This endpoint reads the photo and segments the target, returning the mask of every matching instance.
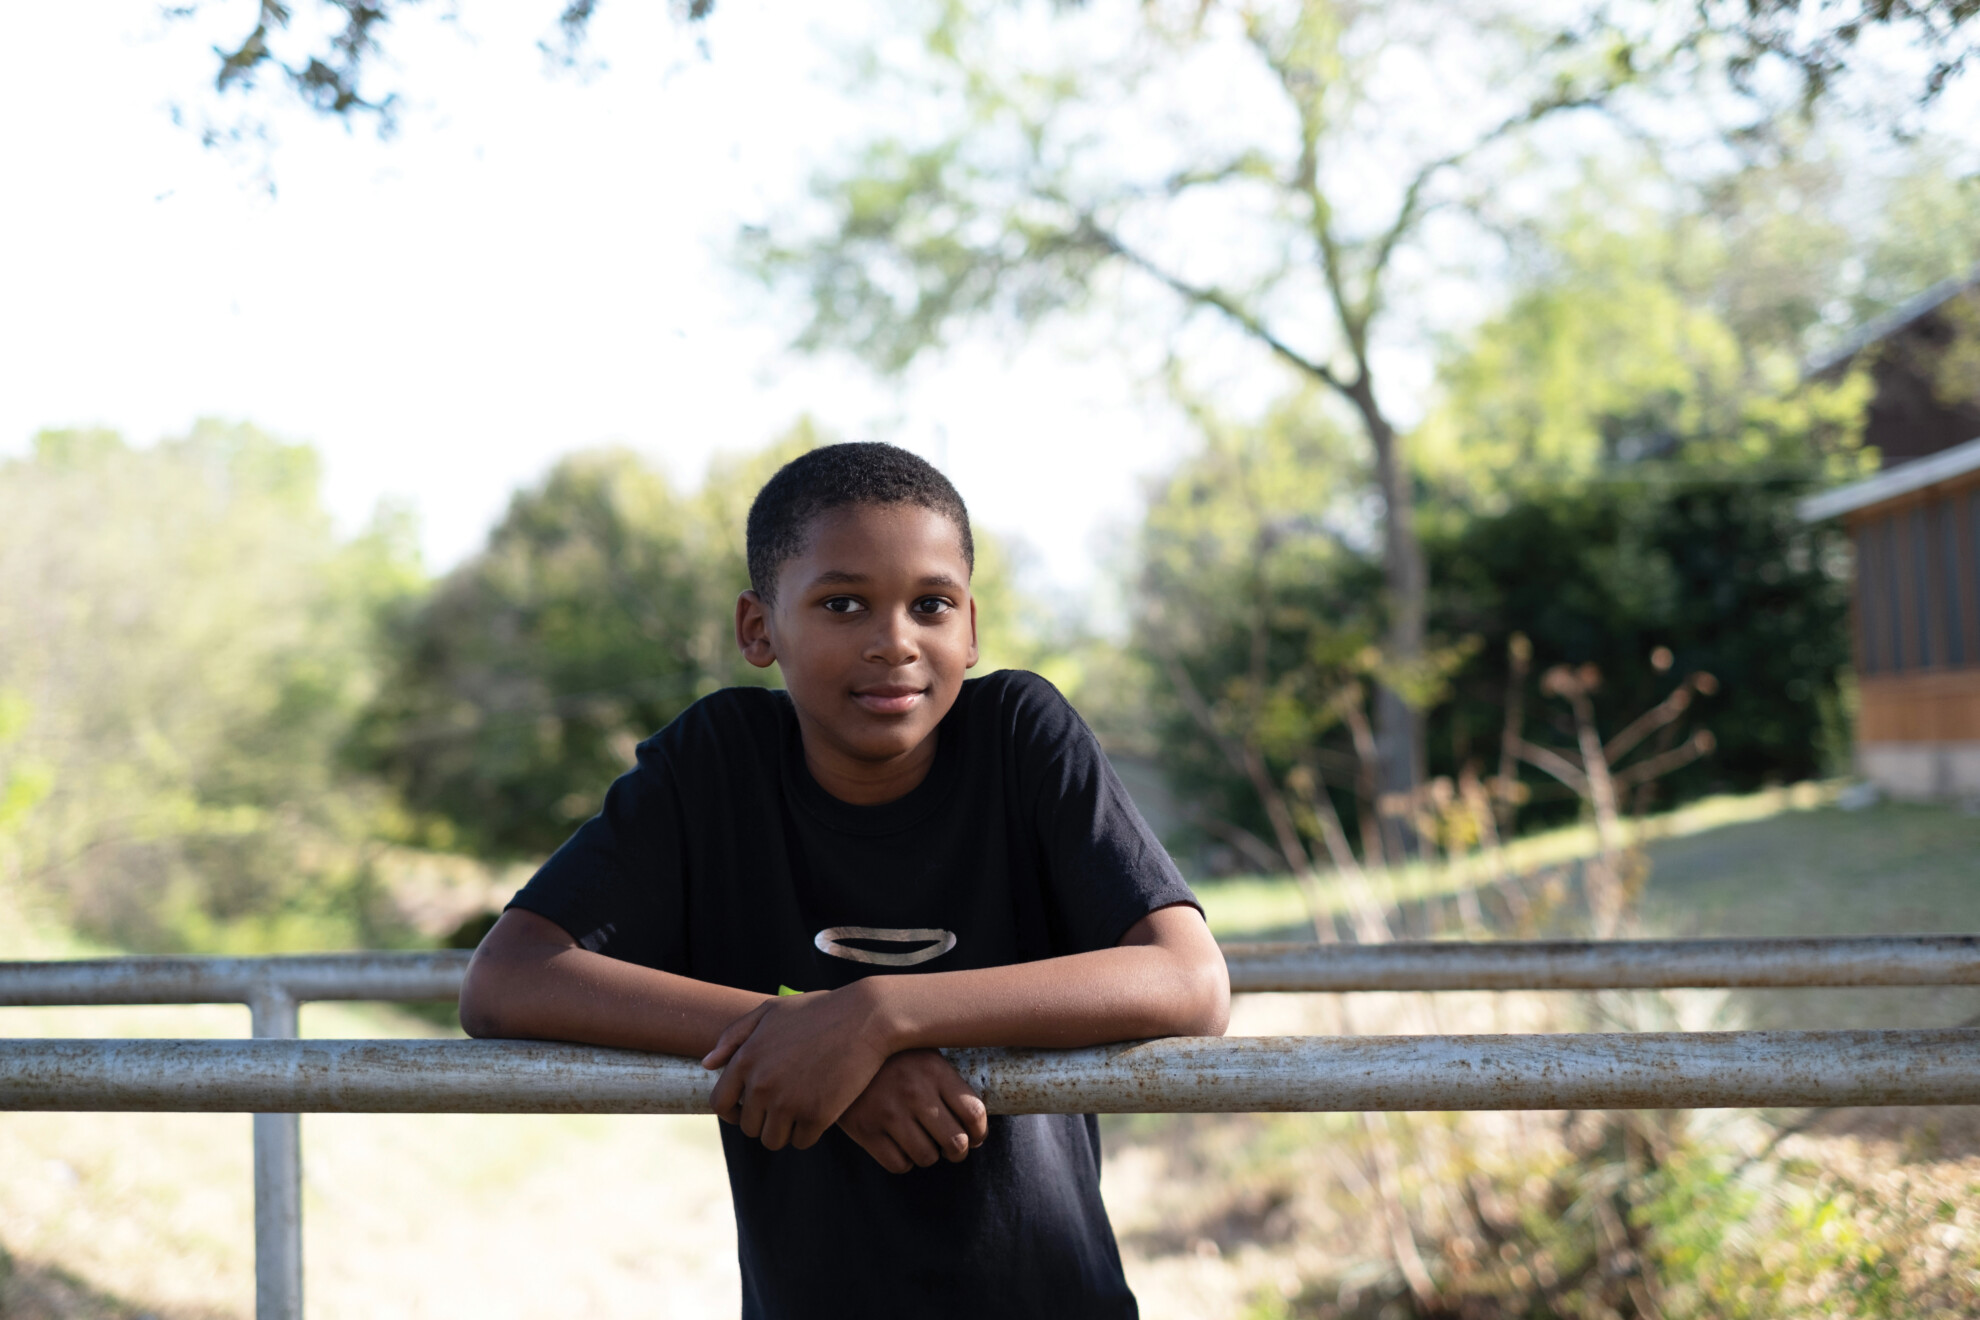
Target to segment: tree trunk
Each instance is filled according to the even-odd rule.
[[[1427,571],[1414,523],[1412,481],[1403,461],[1401,440],[1381,409],[1365,366],[1346,392],[1363,418],[1374,452],[1378,485],[1384,505],[1383,565],[1389,617],[1383,647],[1387,663],[1410,668],[1424,656],[1427,608]],[[1421,716],[1389,685],[1377,689],[1375,723],[1383,793],[1411,793],[1423,778],[1425,755]]]

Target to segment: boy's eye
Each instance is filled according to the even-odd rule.
[[[945,598],[934,596],[922,598],[916,601],[913,607],[915,612],[925,614],[940,614],[950,611],[955,608],[953,603]]]
[[[864,608],[863,604],[856,598],[848,596],[833,596],[821,602],[823,608],[830,612],[842,614],[848,614],[859,611]]]

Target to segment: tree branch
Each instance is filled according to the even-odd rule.
[[[1654,779],[1710,753],[1715,747],[1715,738],[1708,730],[1700,730],[1685,743],[1670,751],[1646,759],[1616,774],[1615,783],[1620,788]]]
[[[1426,212],[1422,199],[1426,188],[1437,175],[1460,164],[1479,151],[1510,134],[1566,110],[1596,108],[1615,86],[1606,84],[1601,93],[1559,94],[1535,103],[1484,132],[1466,147],[1423,165],[1408,184],[1394,221],[1375,243],[1369,268],[1370,286],[1368,306],[1363,310],[1371,318],[1379,309],[1378,278],[1393,255],[1394,250]]]
[[[1186,709],[1236,769],[1252,784],[1272,826],[1288,868],[1301,883],[1309,883],[1313,875],[1311,860],[1299,838],[1283,798],[1255,747],[1247,740],[1234,739],[1219,728],[1213,711],[1179,660],[1164,650],[1160,655],[1170,682]]]
[[[1612,765],[1618,761],[1650,734],[1675,719],[1687,709],[1692,699],[1691,689],[1686,685],[1680,685],[1666,699],[1647,711],[1609,741],[1603,750],[1604,756]]]
[[[1348,393],[1347,386],[1328,366],[1304,355],[1273,333],[1257,316],[1246,309],[1232,296],[1220,290],[1195,285],[1175,275],[1122,241],[1088,216],[1081,216],[1077,238],[1118,257],[1152,277],[1192,304],[1214,309],[1296,369],[1319,380],[1344,395]]]
[[[1177,171],[1164,181],[1163,191],[1172,198],[1194,187],[1210,186],[1236,179],[1268,179],[1271,175],[1270,163],[1260,151],[1248,151],[1220,165],[1208,168]]]
[[[1586,797],[1590,790],[1587,776],[1563,755],[1556,751],[1529,743],[1519,738],[1508,738],[1507,743],[1518,757],[1557,779],[1580,796]]]
[[[1192,824],[1223,839],[1266,872],[1276,871],[1285,861],[1271,845],[1250,831],[1193,806],[1184,810],[1185,818]]]

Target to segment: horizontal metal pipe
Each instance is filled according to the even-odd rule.
[[[116,1005],[248,1002],[274,989],[297,1001],[344,1000],[420,1001],[457,999],[470,952],[447,950],[433,952],[320,954],[261,957],[128,957],[80,960],[0,962],[0,1006]]]
[[[1980,1103],[1980,1030],[1952,1030],[1358,1037],[1176,1038],[1070,1051],[966,1049],[948,1053],[994,1113],[1181,1112],[1774,1107]],[[713,1078],[693,1060],[565,1044],[475,1040],[0,1040],[0,1110],[118,1111],[704,1113]]]
[[[1447,941],[1325,945],[1302,943],[1229,945],[1225,947],[1233,991],[1562,990],[1692,988],[1775,988],[1869,986],[1980,985],[1980,935],[1886,935],[1836,938],[1735,938],[1609,941]]]
[[[1980,935],[1891,935],[1866,937],[1607,941],[1431,941],[1373,945],[1231,944],[1223,946],[1235,991],[1578,990],[1617,988],[1766,988],[1980,984]],[[0,962],[0,1006],[244,1002],[273,987],[298,1000],[444,1000],[456,998],[469,955],[465,950],[415,953],[359,953],[250,958],[141,957],[43,962]]]

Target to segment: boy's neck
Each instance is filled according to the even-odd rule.
[[[897,757],[872,762],[832,745],[824,733],[811,727],[801,712],[799,718],[800,735],[806,767],[815,782],[829,795],[852,806],[881,805],[902,798],[919,786],[926,778],[933,765],[939,737],[938,726],[919,745]]]

